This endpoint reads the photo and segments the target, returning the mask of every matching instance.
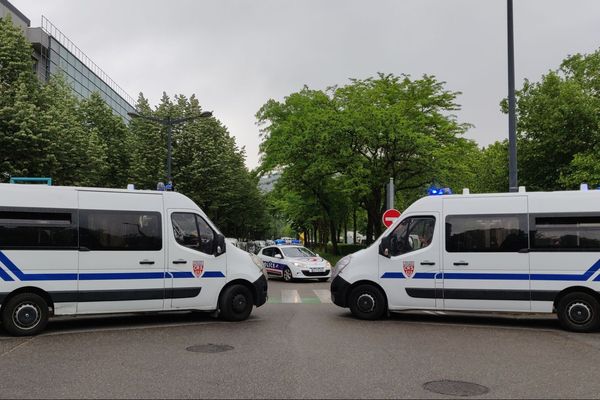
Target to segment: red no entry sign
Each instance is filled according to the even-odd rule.
[[[382,217],[382,221],[383,223],[386,227],[390,227],[394,222],[397,218],[399,218],[401,214],[399,210],[393,209],[389,209],[384,212],[384,213]]]

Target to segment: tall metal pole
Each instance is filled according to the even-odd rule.
[[[508,92],[509,114],[509,191],[514,192],[518,191],[517,158],[516,116],[515,103],[515,87],[514,64],[514,46],[513,23],[513,0],[507,0],[507,20],[508,42]]]
[[[395,195],[394,180],[393,178],[390,178],[387,189],[387,209],[393,209],[394,207],[394,199]]]
[[[167,184],[172,184],[172,125],[172,121],[170,117],[166,120],[167,134],[167,148],[168,152],[167,157]]]

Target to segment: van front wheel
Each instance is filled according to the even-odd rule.
[[[49,314],[48,306],[45,300],[37,294],[31,293],[22,293],[15,296],[2,306],[2,322],[5,329],[11,334],[15,336],[28,336],[35,335],[43,330],[48,322]]]
[[[229,321],[242,321],[248,318],[252,310],[254,301],[252,294],[246,286],[238,284],[237,285],[233,285],[225,289],[222,294],[219,302],[220,314],[223,319]]]
[[[600,326],[600,304],[594,297],[586,293],[574,292],[566,295],[559,301],[557,309],[558,317],[561,324],[567,330],[578,332],[589,332],[597,330]]]
[[[385,297],[377,287],[368,284],[364,284],[358,286],[351,291],[349,298],[349,306],[352,313],[356,318],[367,320],[373,320],[380,319],[386,311],[386,306]]]

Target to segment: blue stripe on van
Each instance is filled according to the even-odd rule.
[[[14,281],[14,279],[5,271],[0,266],[0,278],[5,281]]]
[[[471,280],[524,280],[547,281],[588,281],[600,268],[600,259],[582,274],[537,274],[489,273],[454,273],[450,272],[440,273],[416,273],[413,279],[433,279],[437,277],[442,279]],[[380,277],[383,279],[405,279],[403,272],[386,272]],[[600,274],[593,280],[600,281]]]
[[[222,278],[226,276],[220,271],[205,271],[202,276],[202,278]]]
[[[30,274],[24,273],[0,250],[0,263],[4,264],[10,272],[14,274],[18,280],[25,281],[51,281],[86,280],[121,280],[154,279],[177,278],[195,278],[191,272],[135,272],[113,273],[64,273]],[[203,278],[226,277],[221,271],[207,271],[201,276]],[[6,281],[15,281],[4,269],[0,267],[0,278]]]

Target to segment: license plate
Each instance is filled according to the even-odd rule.
[[[310,271],[313,272],[324,272],[324,268],[314,268]]]

